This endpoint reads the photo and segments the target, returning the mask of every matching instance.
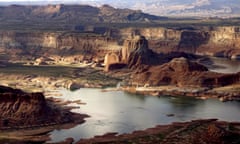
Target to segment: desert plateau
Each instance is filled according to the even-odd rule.
[[[171,0],[158,1],[152,0],[140,0],[135,2],[124,0],[65,1],[39,1],[4,1],[0,2],[0,144],[38,144],[42,143],[51,144],[189,144],[240,144],[240,138],[240,19],[239,2],[232,0]]]

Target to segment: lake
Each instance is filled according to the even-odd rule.
[[[238,60],[232,60],[225,58],[209,57],[206,58],[199,61],[199,62],[204,65],[211,71],[217,72],[220,73],[235,73],[240,72],[240,61]]]
[[[51,134],[52,142],[58,142],[70,137],[74,138],[77,141],[82,138],[89,138],[98,135],[102,135],[109,132],[128,133],[137,130],[141,130],[161,124],[168,124],[174,122],[179,122],[197,119],[215,118],[226,121],[240,121],[240,102],[229,102],[223,103],[215,99],[202,100],[198,99],[182,97],[171,97],[163,96],[159,97],[147,96],[131,94],[120,91],[116,91],[104,92],[100,89],[94,89],[82,88],[82,89],[72,92],[62,88],[56,92],[62,94],[62,96],[56,96],[57,98],[74,101],[75,100],[80,100],[86,103],[86,105],[70,104],[70,106],[80,106],[80,109],[74,109],[73,111],[78,113],[87,114],[91,117],[86,119],[86,122],[73,128],[65,130],[56,130],[50,133]],[[240,61],[231,60],[222,58],[209,57],[198,61],[208,67],[210,71],[213,71],[223,73],[235,73],[240,71]],[[33,73],[40,74],[44,73],[48,76],[55,75],[56,72],[60,74],[65,71],[68,72],[72,70],[68,68],[58,67],[23,67],[13,65],[13,66],[1,68],[1,72],[12,73]],[[166,115],[173,114],[174,116],[170,117]],[[64,74],[69,75],[69,72]]]
[[[81,100],[86,103],[86,105],[70,104],[72,106],[80,106],[80,109],[75,109],[72,111],[90,115],[91,117],[86,119],[86,122],[73,128],[65,130],[56,130],[50,133],[51,134],[52,142],[57,142],[69,137],[73,137],[76,141],[82,138],[89,138],[98,135],[102,135],[108,132],[128,133],[137,130],[141,130],[161,124],[168,124],[174,122],[178,122],[187,121],[195,119],[217,118],[226,121],[238,121],[240,118],[240,102],[229,102],[223,103],[215,99],[203,100],[184,97],[170,97],[164,96],[158,97],[130,94],[125,92],[119,91],[102,92],[102,89],[95,89],[83,88],[73,92],[64,89],[57,91],[63,95],[59,98],[66,100]],[[169,114],[175,114],[171,117],[167,116]]]

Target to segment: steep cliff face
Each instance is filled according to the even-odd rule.
[[[119,55],[118,55],[115,53],[107,53],[105,56],[104,61],[105,67],[105,71],[109,71],[111,69],[109,69],[111,65],[113,65],[119,63],[120,62],[119,58],[120,59]]]
[[[58,124],[72,121],[72,117],[70,112],[64,112],[50,104],[45,98],[42,93],[26,93],[22,91],[17,89],[13,89],[8,87],[0,86],[0,114],[1,112],[0,119],[0,129],[16,128],[33,127],[31,126],[37,127],[41,125],[42,126],[50,124]]]
[[[126,37],[134,35],[144,35],[149,42],[149,47],[156,52],[166,52],[179,51],[197,54],[210,55],[229,57],[237,57],[240,53],[240,28],[236,26],[230,27],[202,27],[180,28],[171,29],[165,28],[132,28],[122,29],[112,34],[115,36]]]
[[[215,27],[217,28],[212,28],[209,33],[210,36],[209,39],[208,43],[199,48],[197,52],[205,54],[204,53],[210,52],[213,55],[227,57],[233,57],[231,58],[237,57],[240,53],[240,27]],[[209,51],[206,50],[208,49]]]
[[[128,62],[131,54],[134,52],[143,52],[143,53],[147,51],[148,51],[148,41],[144,38],[146,37],[140,36],[136,36],[130,39],[126,39],[124,42],[124,44],[122,50],[121,49],[122,55],[122,61],[124,62]]]
[[[147,68],[143,71],[132,75],[132,82],[141,85],[147,84],[152,86],[167,85],[173,85],[181,87],[182,86],[206,87],[212,87],[223,86],[238,83],[240,78],[240,74],[223,74],[211,72],[204,66],[200,64],[193,62],[192,62],[185,58],[175,58],[169,62],[162,65],[152,66],[151,66]]]
[[[33,32],[0,31],[0,51],[13,59],[27,58],[37,58],[43,56],[56,56],[65,57],[69,56],[86,57],[89,59],[96,57],[100,57],[103,59],[105,54],[108,52],[114,52],[119,51],[122,47],[126,47],[127,43],[127,40],[137,35],[143,35],[148,41],[149,49],[151,49],[155,52],[170,52],[177,51],[197,54],[219,56],[238,58],[240,57],[240,27],[203,27],[181,28],[170,29],[170,28],[153,27],[151,28],[134,28],[112,29],[105,29],[105,35],[98,35],[91,33],[55,32]],[[126,59],[125,54],[122,59]]]
[[[101,51],[108,51],[112,50],[119,49],[119,46],[116,40],[102,36],[95,36],[90,34],[68,33],[63,33],[57,32],[53,33],[47,32],[24,32],[4,31],[0,31],[0,48],[3,52],[7,54],[13,58],[15,57],[20,58],[23,56],[30,57],[51,56],[55,55],[62,56],[80,55],[92,57],[103,54]]]
[[[128,39],[125,40],[124,45],[121,51],[122,53],[122,61],[127,64],[129,68],[133,68],[140,67],[146,65],[152,65],[160,62],[159,58],[158,60],[158,55],[153,52],[153,51],[149,49],[148,44],[148,42],[144,36],[141,36],[139,35],[132,38]]]

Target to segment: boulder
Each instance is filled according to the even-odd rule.
[[[73,82],[70,82],[67,87],[67,89],[71,90],[72,91],[77,90],[81,88],[81,85],[77,83]]]

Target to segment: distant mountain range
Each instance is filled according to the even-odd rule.
[[[64,23],[70,25],[80,24],[107,23],[118,23],[141,22],[148,22],[158,20],[166,19],[168,17],[163,17],[147,14],[142,12],[138,10],[124,9],[115,8],[108,5],[102,5],[101,7],[97,7],[86,5],[72,5],[58,4],[56,5],[46,5],[42,6],[30,5],[16,5],[4,6],[0,7],[0,24],[3,23],[10,24],[8,23],[18,24],[16,23],[23,24],[39,24],[39,25],[48,23],[51,24],[60,24]]]
[[[172,16],[194,16],[215,17],[215,16],[222,17],[227,17],[240,16],[240,1],[238,0],[134,0],[136,1],[130,0],[93,0],[89,1],[85,0],[65,0],[60,1],[56,0],[51,0],[47,1],[37,1],[15,2],[10,2],[0,3],[2,5],[17,4],[15,3],[22,4],[57,4],[61,3],[70,4],[89,4],[95,6],[99,6],[104,4],[108,4],[111,5],[116,8],[126,8],[138,10],[142,10],[143,12],[157,15]]]

